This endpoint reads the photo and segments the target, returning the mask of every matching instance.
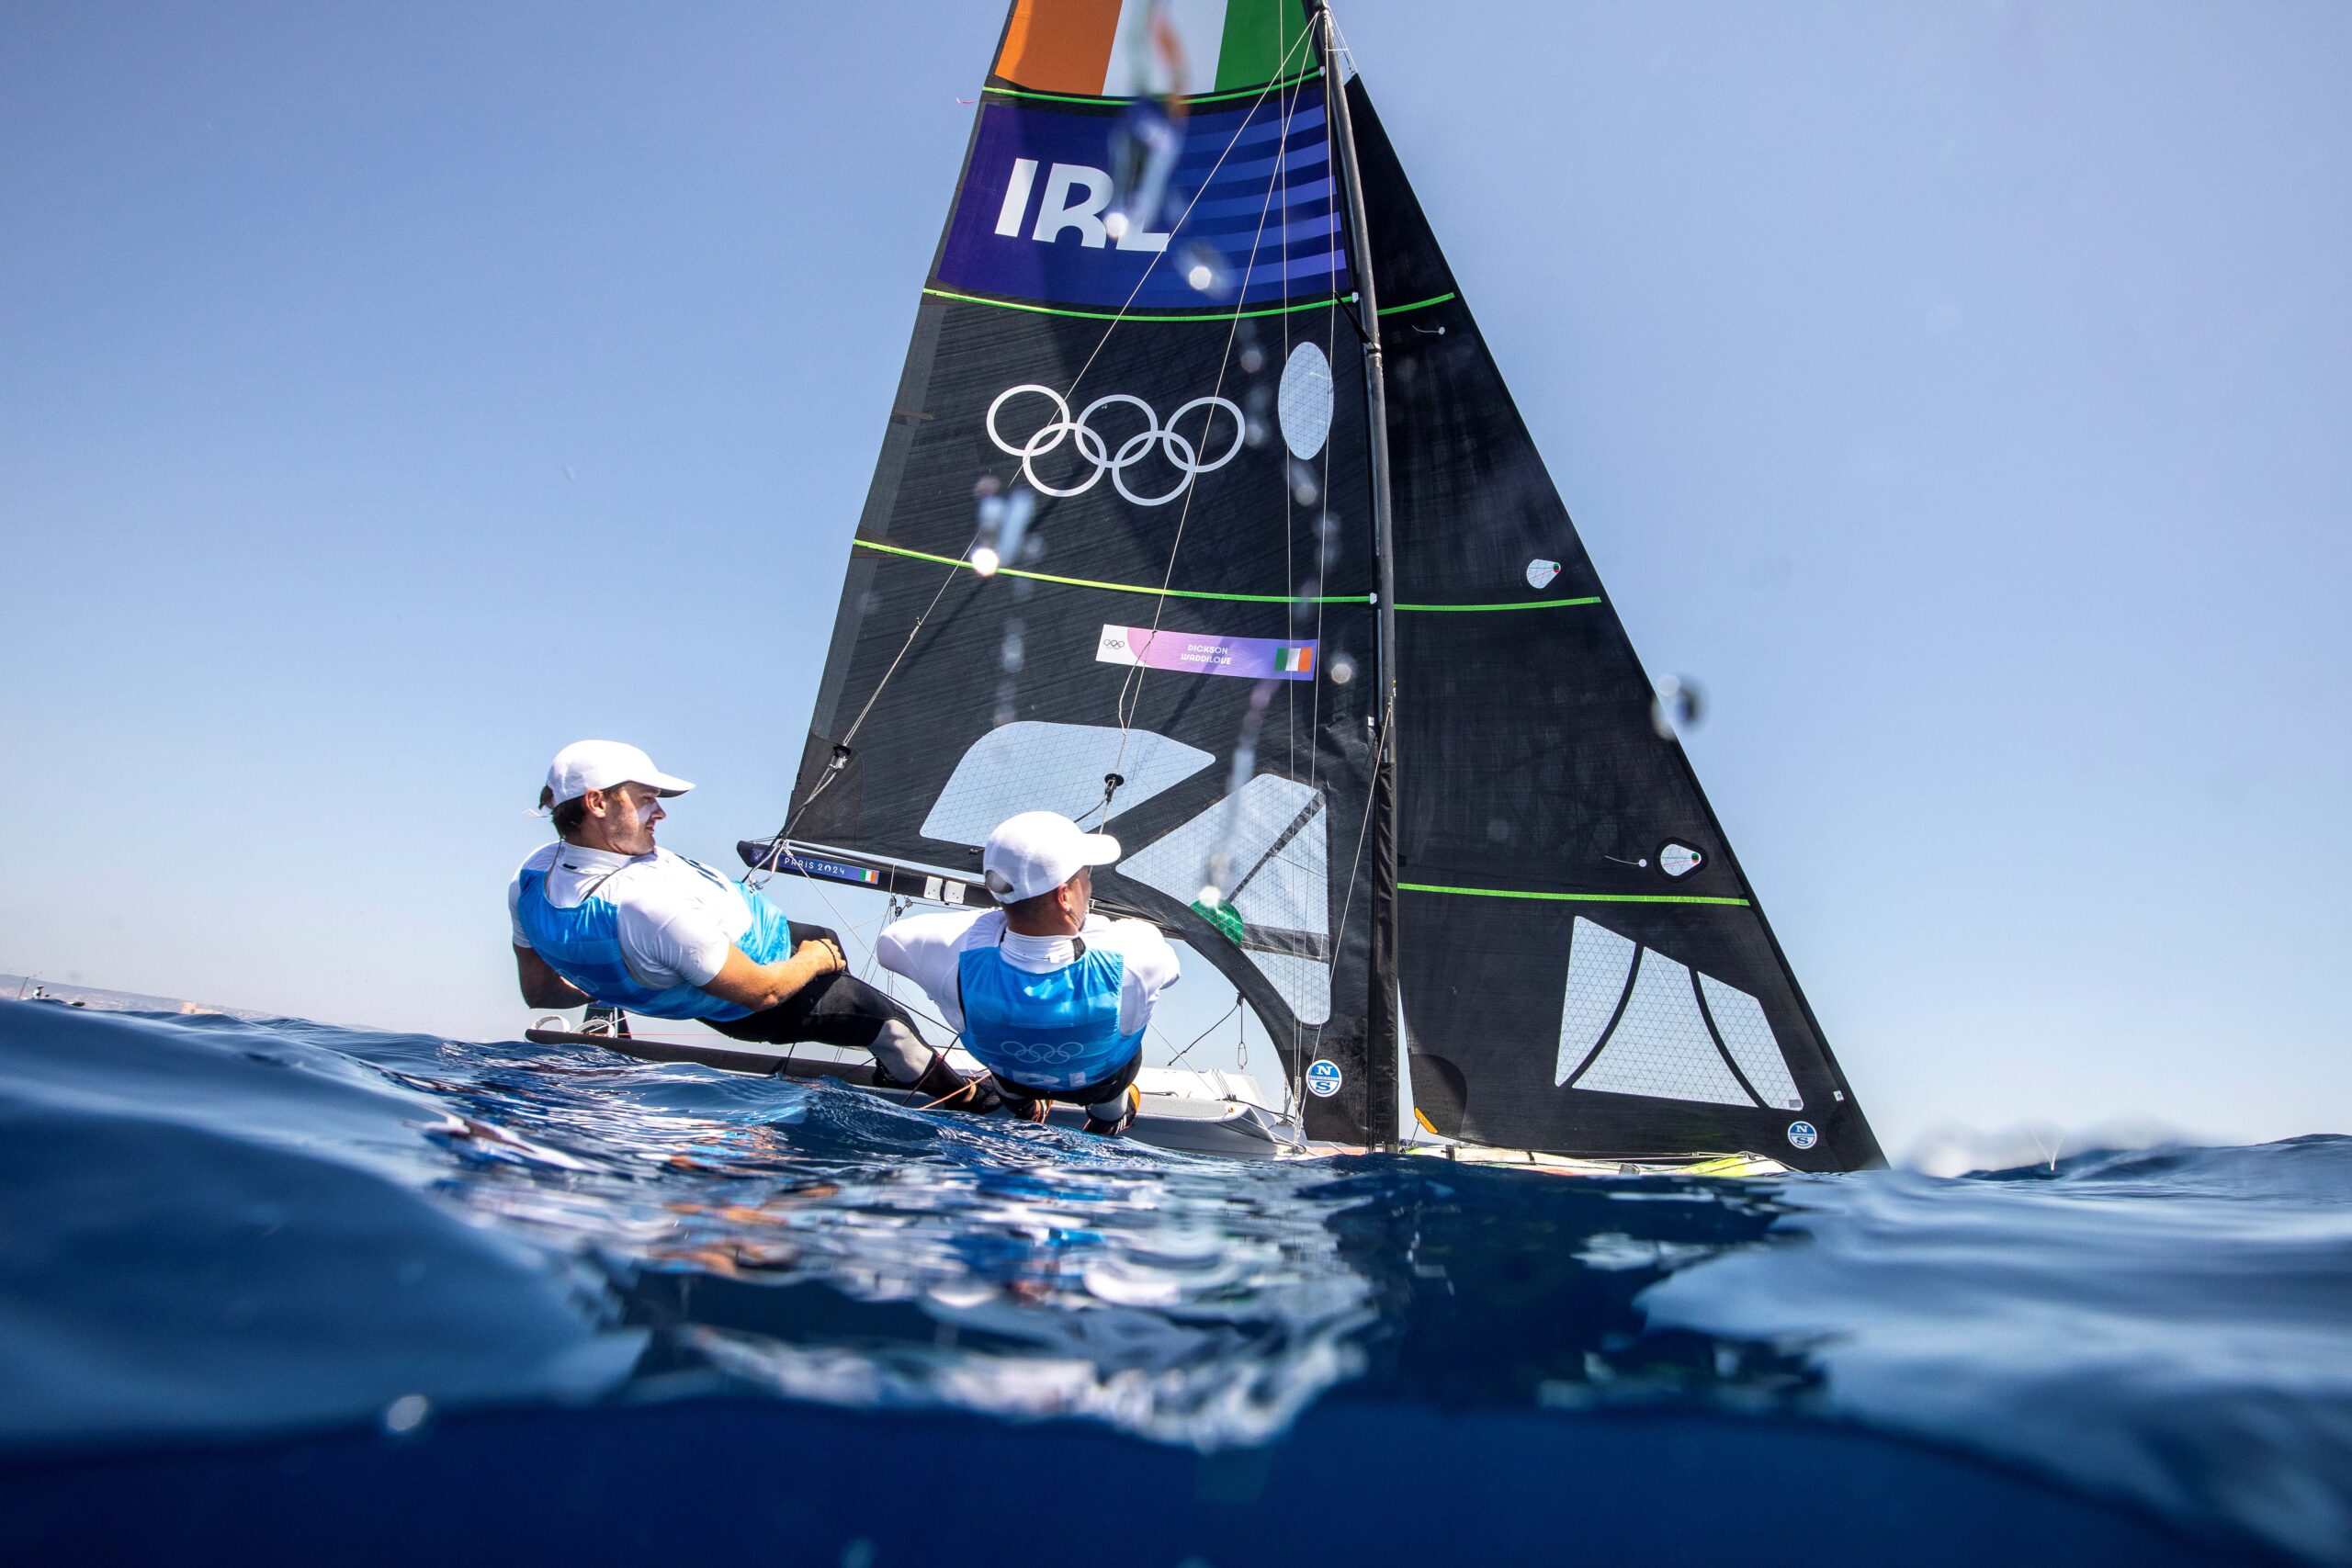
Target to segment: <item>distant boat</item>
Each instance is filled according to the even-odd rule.
[[[1712,1162],[1711,1168],[1852,1169],[1883,1158],[1609,602],[1321,0],[1017,0],[987,82],[860,525],[786,828],[741,846],[747,864],[944,906],[979,905],[978,846],[998,819],[1044,807],[1114,831],[1129,853],[1096,879],[1102,907],[1157,921],[1231,980],[1278,1046],[1285,1091],[1270,1097],[1204,1073],[1147,1074],[1143,1138],[1200,1147],[1203,1122],[1223,1116],[1257,1152],[1414,1145],[1474,1158],[1576,1166]]]

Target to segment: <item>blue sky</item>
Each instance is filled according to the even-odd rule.
[[[2351,959],[2347,588],[2352,576],[2352,12],[2334,4],[1611,5],[1352,0],[1340,17],[1440,235],[1644,659],[1704,682],[1712,712],[1690,743],[1713,801],[1868,1111],[1897,1151],[1937,1125],[2152,1118],[2222,1138],[2352,1129],[2352,1034],[2335,1003]],[[664,840],[711,861],[781,817],[854,525],[1001,13],[995,6],[0,6],[0,967],[345,1021],[498,1038],[518,1028],[500,894],[544,825],[523,814],[553,748],[584,733],[624,737],[701,783]],[[1209,977],[1167,1020],[1185,1038],[1231,999]]]

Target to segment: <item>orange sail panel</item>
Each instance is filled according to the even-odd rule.
[[[1031,90],[1100,96],[1120,18],[1121,0],[1019,0],[1012,13],[994,73],[1001,78]]]

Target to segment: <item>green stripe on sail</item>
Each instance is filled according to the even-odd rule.
[[[1399,882],[1400,890],[1424,893],[1550,901],[1750,907],[1749,899],[1720,897],[1556,892],[1492,889]]]
[[[1134,594],[1245,603],[1292,604],[1371,604],[1371,595],[1335,595],[1298,596],[1183,590],[1074,578],[1000,566],[995,574],[1063,585]],[[1602,603],[1597,597],[1518,603],[1454,604],[1398,604],[1401,612],[1492,612],[1582,606]],[[977,568],[967,560],[855,537],[854,547],[977,571]]]
[[[1380,307],[1378,314],[1385,317],[1419,310],[1454,300],[1459,296],[1454,292],[1449,291],[1442,294],[1414,301],[1396,305]]]
[[[1267,317],[1327,308],[1334,303],[1332,297],[1323,297],[1299,303],[1239,310],[1210,310],[1182,314],[1087,310],[995,299],[928,286],[922,290],[925,295],[951,300],[1035,313],[1091,320],[1150,322],[1227,321],[1241,318]],[[1451,293],[1424,300],[1379,310],[1383,318],[1455,299]],[[1340,298],[1339,302],[1354,303],[1358,297],[1352,293]]]
[[[1001,567],[993,574],[1090,589],[1144,595],[1243,603],[1286,604],[1369,604],[1368,595],[1318,596],[1275,595],[1169,589],[1081,579]],[[970,561],[859,538],[853,541],[855,547],[977,571]]]
[[[1306,26],[1299,0],[1227,0],[1216,84],[1218,89],[1233,89],[1264,83],[1274,76],[1293,50],[1296,49]]]
[[[1499,612],[1595,605],[1603,602],[1598,597],[1589,596],[1540,601],[1473,604],[1422,604],[1399,602],[1396,607],[1399,612],[1430,612],[1450,613],[1471,612]]]
[[[1262,82],[1233,90],[1185,96],[1176,101],[1191,106],[1283,92],[1302,84],[1319,78],[1323,73],[1318,66],[1270,85]],[[1105,107],[1122,105],[1137,101],[1130,96],[1092,96],[1047,92],[1032,89],[989,85],[982,86],[983,96]]]
[[[922,293],[940,299],[1035,313],[1091,320],[1151,322],[1225,322],[1242,317],[1265,317],[1328,308],[1334,302],[1329,296],[1297,304],[1236,311],[1227,310],[1179,314],[1090,310],[987,298],[926,286]]]

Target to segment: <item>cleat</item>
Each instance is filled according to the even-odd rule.
[[[1123,1135],[1133,1124],[1140,1110],[1140,1089],[1131,1083],[1120,1099],[1121,1113],[1114,1122],[1097,1121],[1090,1107],[1083,1128],[1087,1133],[1106,1137]]]

